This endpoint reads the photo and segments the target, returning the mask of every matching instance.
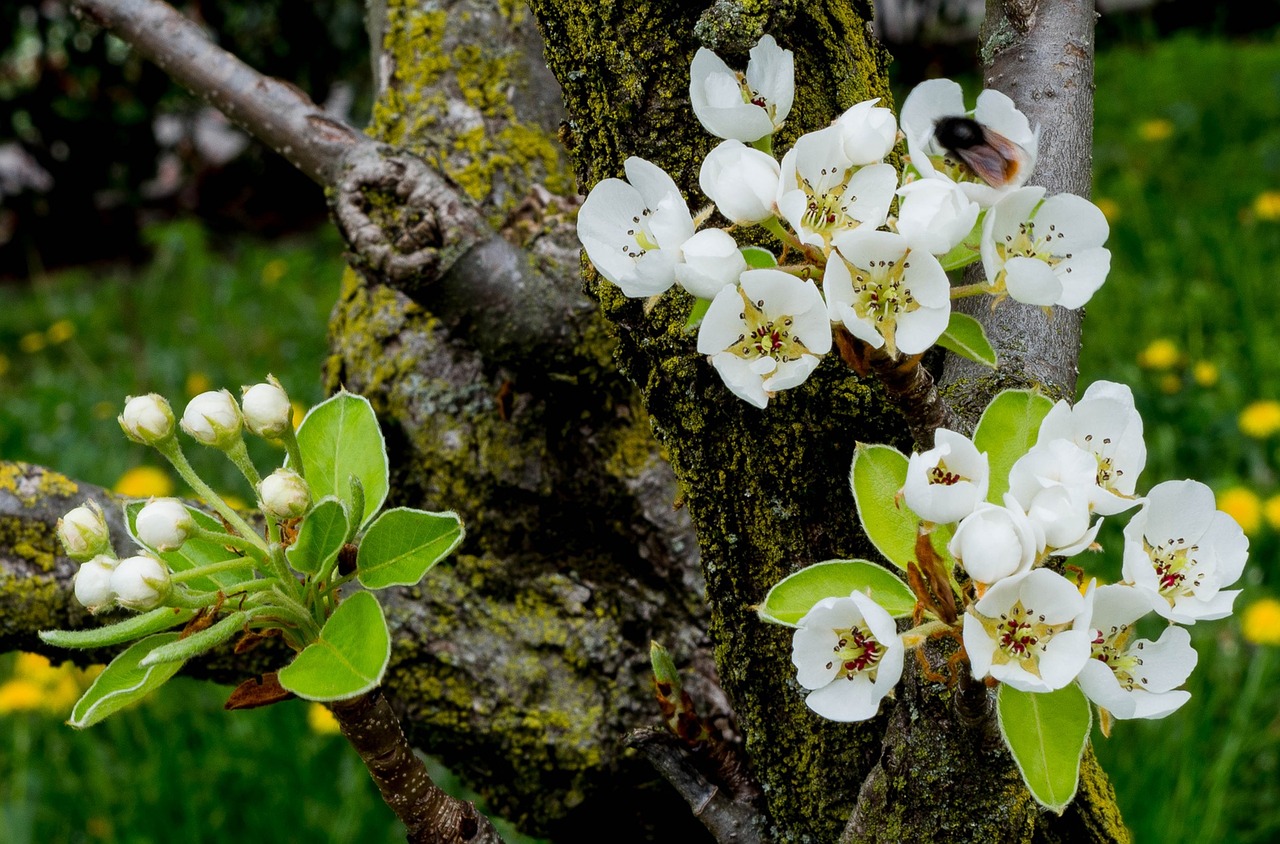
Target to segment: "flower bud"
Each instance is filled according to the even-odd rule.
[[[150,548],[160,551],[169,551],[179,549],[197,530],[197,525],[189,510],[178,500],[171,498],[153,499],[140,510],[136,518],[135,531],[138,540]]]
[[[163,563],[151,556],[140,555],[127,558],[119,562],[110,576],[110,588],[115,594],[117,604],[137,611],[146,611],[159,607],[170,591],[170,575]]]
[[[1044,547],[1043,537],[1010,495],[1006,494],[1004,508],[983,502],[968,516],[961,521],[948,546],[950,553],[959,561],[971,578],[979,582],[991,584],[1013,575],[1030,571],[1038,552]]]
[[[85,504],[71,510],[58,521],[57,528],[58,537],[68,556],[75,560],[83,562],[107,551],[110,545],[109,530],[100,508],[96,502],[90,501]]]
[[[261,507],[265,513],[279,520],[296,518],[305,514],[310,505],[311,499],[309,488],[304,479],[295,471],[280,468],[262,480],[257,490]]]
[[[152,393],[147,395],[127,398],[125,407],[118,420],[125,434],[130,440],[146,445],[156,445],[173,437],[175,418],[168,401],[158,394]]]
[[[775,215],[774,204],[780,178],[780,165],[770,155],[747,146],[736,140],[726,140],[708,154],[700,169],[699,182],[702,191],[715,203],[722,214],[737,224],[757,223],[771,218]]]
[[[92,613],[96,613],[103,609],[108,608],[114,603],[116,595],[111,586],[113,572],[118,562],[108,555],[98,555],[82,564],[75,576],[73,586],[75,598]]]
[[[195,396],[187,405],[182,417],[181,426],[184,431],[202,444],[222,449],[228,448],[239,439],[242,425],[241,411],[231,395],[226,389],[218,391],[208,391]]]
[[[268,376],[268,382],[242,388],[241,404],[245,425],[251,433],[269,439],[277,439],[285,435],[292,425],[292,407],[285,391],[273,376]]]

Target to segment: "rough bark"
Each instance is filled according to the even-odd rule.
[[[686,685],[728,740],[740,734],[767,800],[771,836],[780,841],[835,841],[857,806],[856,840],[1115,841],[1123,835],[1107,783],[1090,763],[1078,804],[1060,820],[1036,812],[1005,755],[987,748],[977,729],[958,726],[946,691],[909,676],[898,704],[863,726],[825,723],[809,712],[793,679],[788,631],[759,623],[752,610],[772,584],[799,567],[833,557],[872,556],[857,525],[846,479],[855,441],[910,444],[910,434],[881,391],[830,357],[804,386],[778,395],[764,414],[731,398],[682,328],[692,300],[677,289],[646,306],[588,273],[586,290],[599,309],[550,316],[550,333],[571,337],[571,352],[518,354],[503,324],[456,316],[467,285],[452,297],[394,284],[377,263],[349,276],[334,312],[326,379],[370,396],[384,421],[393,458],[395,503],[461,511],[468,525],[468,543],[420,589],[392,590],[388,610],[395,644],[388,693],[415,743],[454,766],[518,824],[561,840],[645,840],[655,824],[668,836],[698,825],[618,738],[656,720],[647,659],[649,639],[663,642],[692,673]],[[671,172],[697,206],[697,166],[714,141],[692,120],[687,101],[688,62],[700,44],[738,63],[766,30],[796,53],[798,96],[779,149],[861,99],[887,95],[886,55],[869,37],[867,5],[796,0],[600,4],[583,0],[531,0],[551,69],[562,84],[566,113],[549,104],[534,20],[524,8],[495,0],[390,0],[370,5],[371,30],[381,34],[376,72],[383,89],[372,129],[380,140],[433,164],[478,205],[480,216],[524,250],[519,255],[563,302],[580,303],[578,250],[572,230],[572,182],[554,137],[567,145],[580,187],[620,173],[626,155],[642,155]],[[85,622],[65,591],[72,568],[53,548],[51,520],[85,495],[72,481],[8,464],[0,466],[0,648],[31,647],[33,630]],[[1028,378],[1069,393],[1078,338],[1069,315],[1055,315],[1051,331],[1016,322],[994,338],[1008,368],[982,386]],[[1052,108],[1031,118],[1046,127],[1040,166],[1050,174],[1062,142],[1047,137]],[[379,191],[367,211],[397,215],[395,188]],[[737,730],[716,681],[717,673],[737,713]],[[196,668],[228,680],[224,662]],[[897,792],[909,774],[919,790]]]

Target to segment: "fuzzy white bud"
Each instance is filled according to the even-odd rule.
[[[151,556],[140,555],[121,560],[111,573],[110,586],[119,605],[137,611],[146,611],[159,607],[170,591],[170,574],[163,563]]]
[[[296,518],[305,514],[311,503],[311,498],[308,485],[300,475],[292,470],[279,469],[262,480],[257,489],[260,504],[264,512],[279,520]]]
[[[78,561],[83,562],[107,551],[110,545],[109,530],[100,507],[94,502],[90,501],[71,510],[58,521],[57,533],[63,547],[69,557]]]
[[[159,551],[169,551],[179,549],[197,530],[197,525],[193,516],[181,502],[172,498],[151,500],[136,516],[135,531],[138,539],[147,546]]]
[[[147,395],[127,398],[125,407],[118,420],[125,434],[130,440],[146,445],[155,445],[171,438],[174,434],[175,417],[167,400],[158,394],[152,393]]]
[[[114,558],[104,555],[98,555],[82,564],[75,575],[73,587],[76,599],[92,613],[96,613],[103,609],[108,608],[115,602],[116,594],[110,585],[117,562]]]
[[[186,405],[180,425],[184,431],[202,444],[222,449],[228,448],[240,438],[242,419],[239,407],[230,393],[226,389],[218,391],[207,391],[196,396]]]
[[[268,376],[268,381],[251,386],[242,388],[241,406],[245,425],[251,433],[269,439],[279,439],[292,427],[292,407],[287,394],[277,380],[272,376]]]

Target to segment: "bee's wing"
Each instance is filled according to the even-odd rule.
[[[983,128],[985,143],[955,151],[966,165],[981,179],[993,187],[1003,187],[1012,183],[1024,172],[1029,163],[1029,156],[1022,147],[999,134],[984,126]]]

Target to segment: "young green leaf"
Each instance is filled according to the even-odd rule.
[[[104,647],[123,643],[185,623],[195,615],[193,610],[168,607],[161,607],[148,612],[132,616],[116,623],[101,627],[78,630],[48,630],[38,632],[41,640],[54,646],[71,649],[82,649]]]
[[[777,259],[771,251],[762,247],[754,246],[748,246],[739,248],[746,262],[751,269],[767,269],[777,267],[778,265]]]
[[[1060,815],[1077,792],[1080,761],[1091,727],[1092,712],[1089,703],[1076,684],[1072,684],[1052,693],[1023,692],[1002,683],[997,697],[998,720],[1001,733],[1015,760],[1029,790],[1039,804]]]
[[[786,577],[771,589],[757,611],[762,620],[792,627],[817,603],[827,597],[846,597],[855,591],[864,593],[895,617],[910,615],[914,609],[916,600],[910,588],[884,567],[865,560],[829,560],[812,565]]]
[[[381,507],[389,490],[388,463],[384,440],[374,411],[367,399],[344,390],[310,409],[296,433],[304,467],[304,474],[315,499],[333,495],[352,506],[350,476],[355,475],[361,482],[365,497],[363,512],[351,514],[352,520],[364,525]]]
[[[151,636],[136,643],[117,656],[102,672],[76,704],[67,723],[71,726],[80,729],[87,728],[143,697],[169,680],[181,668],[182,663],[177,661],[146,667],[140,665],[141,661],[154,650],[178,640],[180,633],[170,632]]]
[[[997,356],[981,324],[971,316],[952,310],[947,327],[936,343],[954,353],[983,365],[994,368],[997,364]]]
[[[1027,390],[1006,390],[997,395],[983,413],[976,427],[973,440],[978,452],[987,452],[990,470],[990,478],[987,500],[995,504],[1003,504],[1003,494],[1008,491],[1008,476],[1013,464],[1036,444],[1041,423],[1054,403],[1044,395]]]
[[[139,665],[144,668],[159,664],[177,661],[182,662],[199,655],[221,644],[243,629],[248,614],[244,612],[235,612],[211,626],[184,638],[156,648],[140,661]]]
[[[279,683],[287,690],[305,699],[323,702],[353,698],[376,687],[382,678],[390,657],[390,636],[382,610],[376,598],[369,592],[357,592],[344,600],[325,623],[318,640],[305,648],[292,663],[278,672]]]
[[[918,518],[897,496],[905,481],[908,459],[895,449],[884,445],[869,445],[858,443],[851,470],[851,484],[859,519],[873,545],[893,564],[905,570],[909,561],[913,559]]]
[[[202,566],[230,561],[241,556],[238,552],[215,540],[194,536],[175,551],[153,552],[175,573]],[[187,585],[197,590],[213,592],[245,581],[253,577],[253,562],[246,557],[243,568],[237,567],[187,581]],[[218,518],[191,507],[186,507],[201,529],[224,533],[226,529]],[[136,518],[146,501],[132,501],[125,505],[126,526],[130,536],[137,542]]]
[[[338,554],[346,540],[348,529],[348,517],[346,505],[338,498],[330,496],[318,502],[304,518],[296,540],[286,551],[287,562],[294,570],[308,574],[316,574]]]
[[[382,513],[370,526],[360,543],[357,558],[357,574],[361,584],[370,589],[380,589],[395,585],[416,585],[429,569],[455,549],[464,536],[464,529],[457,514],[449,511],[436,513],[406,508],[395,508]]]

